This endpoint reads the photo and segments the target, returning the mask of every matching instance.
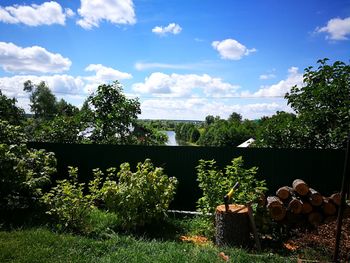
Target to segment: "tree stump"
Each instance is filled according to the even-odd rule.
[[[247,247],[249,244],[250,229],[249,220],[248,208],[243,205],[231,204],[228,211],[225,210],[225,205],[221,205],[216,208],[216,244],[219,246],[230,246]]]

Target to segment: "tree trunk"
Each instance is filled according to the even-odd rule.
[[[323,204],[322,209],[325,215],[330,216],[335,215],[337,210],[335,205],[332,202],[331,203],[329,198],[324,198],[323,200]]]
[[[309,192],[308,196],[310,203],[314,206],[318,206],[322,205],[323,201],[323,197],[320,193],[315,190],[311,188],[309,188]]]
[[[293,188],[299,195],[303,196],[307,195],[308,191],[309,193],[309,188],[308,186],[303,180],[299,179],[295,179],[292,184]]]
[[[247,247],[249,244],[249,239],[250,233],[248,208],[243,205],[239,205],[231,204],[228,211],[225,210],[225,205],[221,205],[216,208],[216,244],[219,246],[226,246],[224,245],[232,246]]]
[[[330,198],[333,203],[338,206],[340,206],[341,202],[341,197],[340,193],[335,193],[331,195]]]
[[[289,198],[291,194],[292,189],[291,188],[287,186],[282,186],[284,187],[280,187],[276,192],[276,194],[280,199],[285,200]]]
[[[312,205],[308,202],[307,201],[303,201],[302,210],[302,214],[307,214],[311,213],[313,209]]]

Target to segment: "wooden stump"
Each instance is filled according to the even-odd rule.
[[[216,244],[219,246],[230,246],[247,247],[249,244],[250,229],[249,220],[248,208],[246,206],[242,205],[231,204],[228,211],[225,210],[225,205],[221,205],[216,208]]]
[[[299,179],[295,179],[292,184],[293,188],[299,195],[303,196],[307,195],[309,191],[309,187],[308,186],[303,180]]]

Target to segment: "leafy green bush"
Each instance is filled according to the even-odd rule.
[[[227,165],[224,170],[220,170],[215,166],[216,162],[215,160],[200,160],[198,166],[196,167],[197,171],[197,179],[200,188],[203,192],[203,196],[198,201],[198,206],[199,210],[205,213],[212,213],[218,205],[223,204],[223,198],[237,181],[239,184],[239,188],[234,193],[231,199],[231,203],[244,204],[251,202],[256,203],[262,195],[267,189],[265,186],[266,184],[264,180],[258,180],[255,176],[257,172],[257,167],[253,167],[249,169],[243,168],[243,160],[241,156],[232,160],[231,165]]]
[[[14,209],[33,208],[42,193],[41,189],[50,182],[50,177],[56,170],[56,160],[53,153],[49,153],[43,150],[28,149],[24,143],[25,137],[20,128],[20,127],[11,125],[5,121],[0,121],[0,179],[0,209],[6,209],[4,210]]]
[[[44,194],[41,200],[48,208],[47,214],[54,216],[58,221],[58,228],[65,229],[70,229],[77,232],[84,232],[87,225],[88,218],[93,206],[93,199],[91,195],[85,195],[83,191],[86,184],[78,182],[78,169],[73,167],[69,167],[69,179],[66,179],[57,181],[57,185],[51,189],[48,193]]]
[[[144,163],[138,163],[136,172],[131,172],[129,163],[124,163],[120,166],[120,170],[117,174],[115,168],[111,168],[107,170],[107,175],[105,180],[102,179],[103,173],[98,169],[93,170],[95,178],[90,184],[90,189],[91,195],[95,198],[100,198],[108,210],[114,212],[120,220],[122,228],[127,229],[138,227],[155,220],[163,218],[175,194],[177,183],[177,179],[173,177],[169,178],[165,175],[162,168],[154,167],[150,160],[146,159]]]

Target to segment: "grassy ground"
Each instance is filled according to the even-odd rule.
[[[6,231],[0,231],[0,262],[24,262],[28,263],[33,262],[38,263],[45,262],[192,262],[225,262],[219,257],[219,253],[223,252],[230,257],[229,262],[296,262],[291,259],[281,257],[277,255],[269,254],[265,254],[259,255],[249,254],[243,250],[231,248],[220,249],[211,245],[196,245],[189,243],[170,241],[151,240],[143,238],[124,235],[116,234],[107,239],[97,239],[78,236],[70,234],[60,234],[52,232],[45,228],[34,228],[30,229]]]

